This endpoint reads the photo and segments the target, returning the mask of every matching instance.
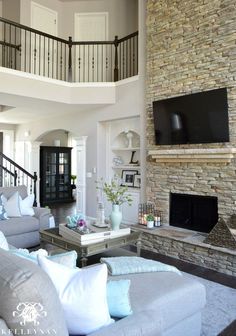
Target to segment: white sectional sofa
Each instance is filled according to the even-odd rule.
[[[205,289],[203,285],[198,282],[175,273],[171,272],[151,272],[153,273],[132,274],[112,277],[112,279],[127,278],[131,280],[130,294],[130,298],[133,314],[119,320],[89,335],[91,336],[191,336],[200,336],[201,330],[201,311],[205,304]],[[35,330],[31,334],[41,335],[41,331],[52,330],[56,336],[68,336],[68,333],[61,305],[54,286],[48,276],[40,267],[29,261],[12,254],[7,251],[0,249],[0,329],[4,335],[27,334],[29,327]],[[35,302],[40,303],[47,314],[41,321],[39,325],[22,324],[22,319],[13,314],[20,302]],[[99,309],[99,307],[93,307],[90,309]]]

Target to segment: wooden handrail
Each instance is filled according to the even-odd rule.
[[[11,159],[1,152],[0,151],[0,156],[1,156],[5,159],[15,167],[22,171],[25,174],[32,179],[35,180],[35,176],[31,174],[22,167],[15,162]],[[37,176],[36,179],[37,181]]]
[[[118,39],[118,44],[127,40],[136,36],[138,36],[138,31],[135,32],[130,34],[120,39]]]
[[[75,41],[71,43],[73,44],[71,45],[102,45],[100,44],[105,45],[110,45],[114,44],[114,41]]]
[[[0,168],[7,172],[9,174],[14,177],[15,175],[16,174],[12,172],[2,165],[0,165]]]
[[[59,42],[61,42],[67,44],[68,44],[68,41],[64,39],[60,38],[57,37],[44,32],[38,30],[15,22],[4,18],[0,17],[0,22],[3,22],[7,24],[12,25],[15,27],[28,31],[32,33],[38,34],[48,38],[53,39]]]
[[[117,35],[114,40],[98,41],[72,41],[72,37],[66,40],[7,19],[0,18],[0,22],[3,26],[2,29],[3,37],[0,43],[2,51],[2,66],[52,78],[71,82],[72,81],[116,81],[136,75],[138,71],[138,35],[138,31],[119,39]],[[13,48],[16,50],[8,52],[8,48]],[[19,50],[19,55],[16,54]]]

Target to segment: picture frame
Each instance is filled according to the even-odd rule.
[[[136,174],[134,177],[134,181],[133,186],[136,188],[140,188],[141,186],[141,175],[140,174]]]
[[[134,186],[134,178],[137,173],[138,175],[138,171],[136,170],[122,170],[122,177],[121,175],[122,181],[121,186],[125,186],[132,187]]]

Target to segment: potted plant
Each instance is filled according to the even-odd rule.
[[[147,228],[153,228],[154,226],[154,215],[152,214],[148,214],[146,217],[147,224]]]
[[[97,181],[97,186],[96,188],[106,195],[107,200],[111,202],[112,204],[112,211],[110,216],[111,222],[111,226],[112,230],[117,230],[119,229],[122,218],[122,213],[120,210],[120,205],[127,203],[130,205],[132,204],[132,200],[131,196],[128,192],[127,194],[128,188],[127,186],[121,186],[118,180],[119,179],[113,179],[112,178],[111,183],[104,182],[102,178],[100,181]]]

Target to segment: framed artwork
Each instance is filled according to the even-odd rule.
[[[124,186],[133,187],[134,185],[134,179],[135,175],[139,172],[135,170],[123,170],[122,173],[122,177],[121,175],[122,181],[121,185]]]
[[[140,174],[136,174],[134,177],[134,182],[133,186],[137,188],[140,188],[141,186],[141,175]]]

